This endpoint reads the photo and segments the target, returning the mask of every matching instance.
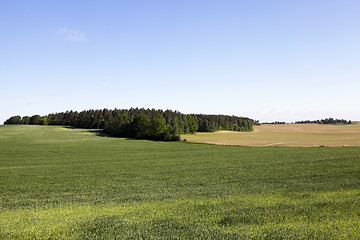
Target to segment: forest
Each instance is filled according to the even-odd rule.
[[[325,118],[327,119],[315,120],[311,120],[313,121],[308,120],[302,121],[297,121],[294,123],[299,124],[308,124],[312,123],[321,124],[352,124],[352,121],[348,121],[344,119],[339,119],[329,118]]]
[[[43,116],[38,115],[28,116],[13,116],[6,120],[3,124],[19,124],[42,125],[58,125],[69,126],[77,128],[94,129],[101,129],[111,136],[164,141],[180,141],[180,134],[186,134],[200,132],[210,132],[222,130],[241,131],[253,131],[254,120],[244,117],[221,115],[189,114],[183,114],[177,111],[167,110],[161,110],[138,108],[132,108],[130,109],[116,109],[112,110],[106,109],[99,110],[69,111],[57,113],[53,113]]]

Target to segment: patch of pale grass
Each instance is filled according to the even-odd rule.
[[[185,139],[190,142],[196,142],[213,144],[226,145],[260,146],[278,146],[301,147],[334,146],[360,146],[360,124],[344,125],[332,125],[310,124],[286,124],[280,125],[264,124],[260,126],[254,126],[254,132],[242,132],[222,131],[211,133],[201,133],[182,135],[182,139]]]

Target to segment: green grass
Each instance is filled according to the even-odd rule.
[[[94,131],[46,126],[0,126],[0,239],[197,239],[360,239],[360,147],[334,148],[300,148],[223,146],[177,142],[159,142],[102,137]]]

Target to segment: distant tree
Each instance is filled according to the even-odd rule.
[[[170,118],[169,116],[169,125],[172,130],[175,134],[180,134],[183,132],[180,129],[179,123],[179,119],[176,117]]]
[[[172,127],[168,127],[162,135],[160,140],[165,141],[178,141],[180,140],[180,136],[177,134],[176,133]]]
[[[9,119],[4,122],[4,124],[22,124],[22,121],[21,116],[20,116],[16,115],[18,116],[13,116],[9,118]]]
[[[131,123],[130,127],[131,131],[131,137],[139,138],[142,139],[146,139],[148,135],[149,121],[148,117],[147,116],[143,114],[140,114],[136,116]]]
[[[40,118],[40,119],[38,123],[38,125],[48,125],[47,118],[48,117],[44,117]]]
[[[286,124],[286,122],[275,121],[273,122],[264,122],[261,124],[276,124],[274,125]]]
[[[28,116],[24,116],[23,118],[22,116],[21,124],[29,124],[30,122],[30,117]]]
[[[188,123],[189,128],[189,132],[192,133],[196,133],[196,132],[198,128],[198,124],[193,116],[189,115],[186,115],[187,125]]]
[[[34,125],[39,125],[41,117],[40,115],[34,115],[30,117],[30,119],[29,124]]]
[[[158,114],[157,116],[150,120],[148,127],[148,137],[151,139],[160,140],[162,135],[163,135],[167,128],[165,124],[165,119],[162,115]]]
[[[215,125],[214,123],[209,121],[210,120],[205,119],[205,120],[201,122],[201,126],[199,126],[198,131],[203,132],[213,132],[217,130]],[[229,129],[230,130],[232,130],[230,126]]]

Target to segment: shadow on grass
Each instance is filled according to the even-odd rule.
[[[61,126],[63,127],[69,129],[78,129],[76,127],[70,126]],[[60,126],[62,125],[58,125]]]
[[[86,129],[86,132],[92,133],[96,135],[96,136],[110,138],[114,138],[126,140],[136,140],[140,141],[143,140],[155,142],[164,142],[164,141],[148,139],[139,139],[135,138],[121,137],[111,135],[106,133],[101,129]],[[79,128],[71,126],[63,126],[64,128],[71,129],[82,129],[80,128]],[[181,141],[175,141],[178,142],[183,142]],[[171,142],[173,141],[168,141]]]
[[[153,141],[155,140],[140,139],[124,137],[120,137],[111,135],[104,132],[103,130],[99,129],[95,129],[91,130],[87,130],[87,132],[95,134],[97,136],[107,138],[113,138],[127,140],[142,140]]]
[[[139,141],[143,141],[160,142],[184,142],[182,141],[164,141],[149,139],[140,139],[136,138],[120,137],[111,135],[104,132],[103,130],[99,129],[89,129],[91,130],[87,130],[87,132],[95,134],[96,136],[109,138],[113,138],[126,140]]]
[[[99,129],[95,129],[93,130],[87,130],[87,132],[92,133],[93,133],[97,136],[102,137],[115,138],[119,138],[129,140],[133,140],[129,138],[128,138],[113,136],[104,132],[103,130]]]

